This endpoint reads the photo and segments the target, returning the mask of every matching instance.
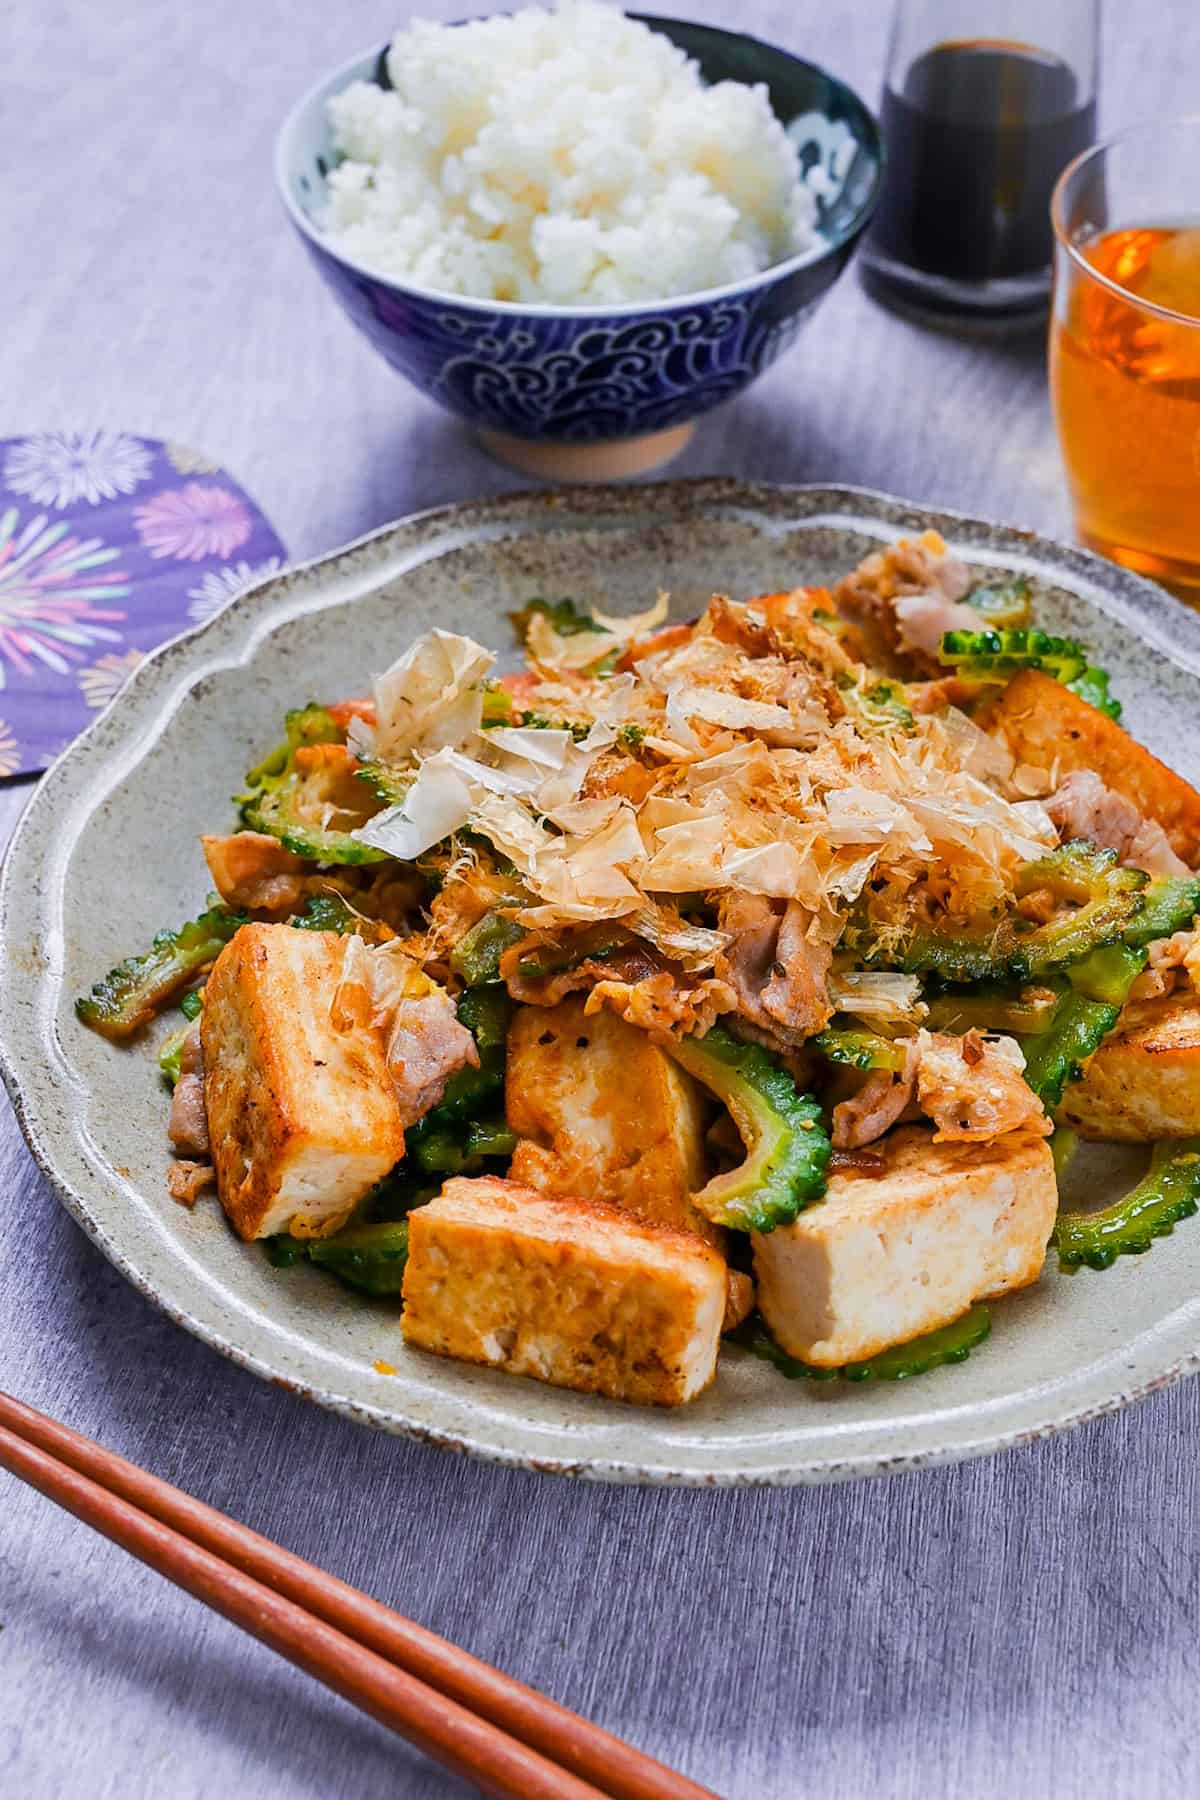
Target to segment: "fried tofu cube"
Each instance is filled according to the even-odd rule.
[[[409,1214],[409,1256],[403,1280],[403,1335],[410,1346],[524,1375],[547,1383],[640,1404],[679,1405],[697,1396],[714,1377],[726,1302],[726,1269],[721,1255],[694,1235],[646,1223],[605,1202],[545,1195],[510,1179],[451,1178],[437,1198]]]
[[[238,1236],[250,1240],[288,1231],[299,1236],[324,1235],[337,1228],[358,1201],[404,1154],[404,1132],[379,1033],[366,1026],[337,1031],[330,1015],[347,941],[333,933],[301,931],[284,924],[253,923],[243,926],[221,952],[206,983],[201,1029],[209,1135],[220,1200]]]
[[[582,996],[571,996],[552,1008],[525,1007],[518,1011],[509,1032],[506,1101],[508,1122],[520,1138],[511,1167],[511,1178],[553,1196],[584,1195],[614,1203],[646,1220],[696,1232],[716,1244],[722,1232],[692,1206],[690,1197],[707,1179],[704,1150],[705,1113],[698,1087],[679,1065],[644,1032],[605,1009],[588,1017]]]
[[[1141,745],[1123,727],[1057,681],[1037,670],[1026,670],[1007,685],[989,713],[988,724],[1003,734],[1016,761],[1057,773],[1058,779],[1075,770],[1093,770],[1105,785],[1131,802],[1144,817],[1160,823],[1177,855],[1192,866],[1200,860],[1200,792]]]
[[[1017,1130],[992,1143],[935,1142],[926,1127],[904,1127],[881,1142],[887,1165],[882,1175],[839,1172],[831,1176],[825,1199],[800,1214],[793,1223],[753,1239],[759,1308],[773,1336],[788,1353],[819,1366],[832,1367],[862,1359],[951,1322],[976,1301],[1030,1284],[1039,1277],[1058,1204],[1052,1157],[1044,1137]]]
[[[1088,1062],[1082,1079],[1068,1084],[1055,1118],[1086,1138],[1124,1142],[1146,1142],[1190,1136],[1200,1130],[1200,998],[1191,992],[1127,1005],[1117,1027]]]

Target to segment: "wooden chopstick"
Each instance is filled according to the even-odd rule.
[[[26,1405],[0,1393],[0,1464],[440,1761],[498,1800],[717,1800],[711,1792],[219,1512]]]

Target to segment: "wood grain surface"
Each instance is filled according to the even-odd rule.
[[[614,1491],[499,1471],[363,1431],[254,1381],[169,1324],[121,1281],[52,1200],[5,1106],[0,1125],[0,1383],[738,1800],[857,1800],[857,1796],[1173,1796],[1195,1791],[1200,1385],[1185,1383],[1128,1413],[991,1461],[881,1483],[768,1493]],[[511,485],[455,426],[387,371],[336,312],[286,230],[271,183],[274,124],[295,95],[334,63],[386,35],[398,15],[385,4],[212,0],[188,6],[19,0],[2,10],[0,432],[103,424],[182,440],[211,451],[247,482],[298,557],[313,555],[402,512]],[[450,1800],[464,1788],[31,1493],[0,1477],[0,1793],[18,1800],[259,1797],[275,1800]],[[1046,400],[1041,341],[975,345],[908,326],[870,305],[851,274],[777,369],[702,429],[674,472],[857,482],[1065,533],[1068,523]],[[1192,109],[1200,57],[1193,0],[1110,8],[1101,103],[1104,129]],[[876,98],[889,8],[879,0],[743,0],[738,9],[696,0],[687,13],[756,31],[825,63]],[[28,790],[0,789],[0,823],[8,830]],[[461,16],[464,0],[424,0],[423,15]]]

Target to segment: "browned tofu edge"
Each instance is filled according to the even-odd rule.
[[[690,1232],[639,1220],[623,1208],[593,1199],[550,1196],[500,1177],[457,1178],[449,1180],[438,1197],[409,1216],[409,1257],[404,1274],[402,1328],[407,1345],[434,1353],[540,1379],[554,1385],[644,1404],[675,1405],[694,1397],[713,1380],[726,1308],[726,1268],[721,1255]],[[521,1212],[526,1204],[541,1215],[560,1213],[567,1228],[592,1225],[616,1232],[620,1243],[650,1246],[674,1259],[661,1274],[677,1278],[680,1295],[695,1300],[704,1284],[712,1288],[711,1354],[703,1382],[689,1394],[682,1353],[688,1344],[653,1345],[648,1365],[621,1368],[621,1346],[608,1344],[593,1358],[585,1318],[559,1278],[572,1261],[589,1262],[589,1248],[564,1238],[520,1237]],[[564,1323],[579,1337],[553,1374],[527,1365],[515,1341],[501,1354],[487,1355],[481,1346],[482,1329],[478,1321],[467,1321],[455,1294],[472,1291],[472,1265],[477,1269],[488,1252],[487,1238],[511,1255],[518,1280],[539,1261],[548,1279],[547,1317],[561,1294],[571,1310]],[[441,1281],[430,1276],[428,1265],[444,1245],[440,1235],[445,1227],[474,1251],[461,1281],[447,1298]],[[490,1318],[487,1335],[519,1330],[519,1318]],[[497,1200],[495,1219],[488,1219],[487,1205]],[[464,1200],[472,1209],[464,1218],[459,1207]],[[576,1364],[572,1351],[583,1352]]]
[[[1082,1078],[1067,1085],[1055,1118],[1087,1139],[1137,1143],[1192,1136],[1200,1127],[1200,997],[1190,991],[1127,1005],[1118,1026],[1088,1061]]]
[[[987,724],[1002,731],[1017,761],[1065,774],[1075,770],[1093,770],[1106,785],[1129,800],[1145,816],[1160,823],[1177,854],[1190,864],[1200,861],[1200,792],[1146,749],[1121,726],[1060,683],[1036,670],[1026,670],[1013,679],[989,711]]]
[[[252,922],[242,926],[220,952],[206,983],[200,1026],[205,1068],[205,1100],[219,1199],[235,1232],[246,1241],[253,1241],[278,1191],[278,1176],[290,1143],[306,1134],[307,1122],[295,1109],[286,1064],[275,1038],[275,1020],[262,988],[270,965],[272,933],[287,932],[288,951],[313,959],[341,950],[343,940],[335,933],[298,933],[285,924]],[[361,1048],[366,1076],[375,1078],[385,1099],[380,1111],[387,1128],[378,1147],[380,1160],[390,1167],[403,1156],[404,1135],[379,1043],[365,1033]],[[234,1028],[249,1055],[253,1047],[259,1101],[252,1108],[244,1104],[245,1082],[229,1070],[227,1033]]]
[[[1040,1200],[1043,1216],[1023,1261],[999,1280],[976,1288],[970,1296],[939,1301],[933,1296],[918,1329],[901,1335],[865,1330],[854,1344],[831,1349],[791,1336],[785,1273],[757,1255],[760,1246],[774,1240],[755,1235],[758,1304],[773,1336],[785,1351],[817,1366],[835,1367],[864,1359],[948,1325],[975,1304],[1033,1284],[1040,1277],[1057,1207],[1057,1180],[1047,1138],[1022,1129],[1005,1135],[990,1144],[936,1144],[925,1126],[905,1126],[888,1135],[880,1144],[894,1174],[930,1171],[929,1185],[907,1195],[913,1216],[937,1215],[954,1195],[956,1181],[966,1194],[1012,1167],[1012,1158],[1018,1159],[1023,1201]],[[854,1203],[860,1194],[865,1204],[888,1188],[888,1172],[879,1176],[835,1175],[830,1182],[835,1208],[823,1216],[819,1205],[801,1213],[794,1226],[781,1228],[780,1243],[795,1229],[802,1235],[825,1224],[832,1235],[844,1221],[858,1222]],[[1006,1157],[1001,1163],[995,1157],[1002,1149]]]
[[[653,1144],[640,1145],[630,1161],[611,1171],[593,1170],[599,1189],[592,1197],[620,1204],[623,1209],[649,1221],[687,1229],[721,1249],[726,1234],[692,1204],[692,1194],[703,1186],[706,1174],[703,1152],[704,1104],[697,1084],[647,1033],[610,1013],[586,1014],[586,994],[570,995],[550,1008],[518,1007],[509,1030],[505,1096],[507,1120],[519,1137],[512,1169],[513,1178],[546,1193],[574,1197],[582,1192],[583,1172],[560,1144],[573,1133],[553,1131],[548,1105],[538,1099],[537,1078],[541,1057],[571,1039],[570,1057],[588,1057],[592,1045],[580,1049],[574,1040],[605,1034],[607,1052],[623,1039],[630,1044],[630,1081],[652,1073],[642,1058],[662,1058],[658,1076],[667,1092],[663,1098],[673,1114],[670,1135],[675,1146],[690,1142],[690,1150],[677,1192],[638,1199],[623,1196],[618,1190],[636,1193],[635,1167],[644,1173],[662,1165],[665,1135]],[[613,1095],[617,1106],[629,1104],[629,1094]],[[551,1046],[540,1042],[547,1033],[555,1040]]]

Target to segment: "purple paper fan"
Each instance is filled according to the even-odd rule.
[[[247,583],[282,566],[286,552],[276,532],[239,483],[217,465],[184,446],[112,431],[48,433],[0,441],[0,777],[37,773],[110,701],[144,654],[180,631],[207,618]]]

